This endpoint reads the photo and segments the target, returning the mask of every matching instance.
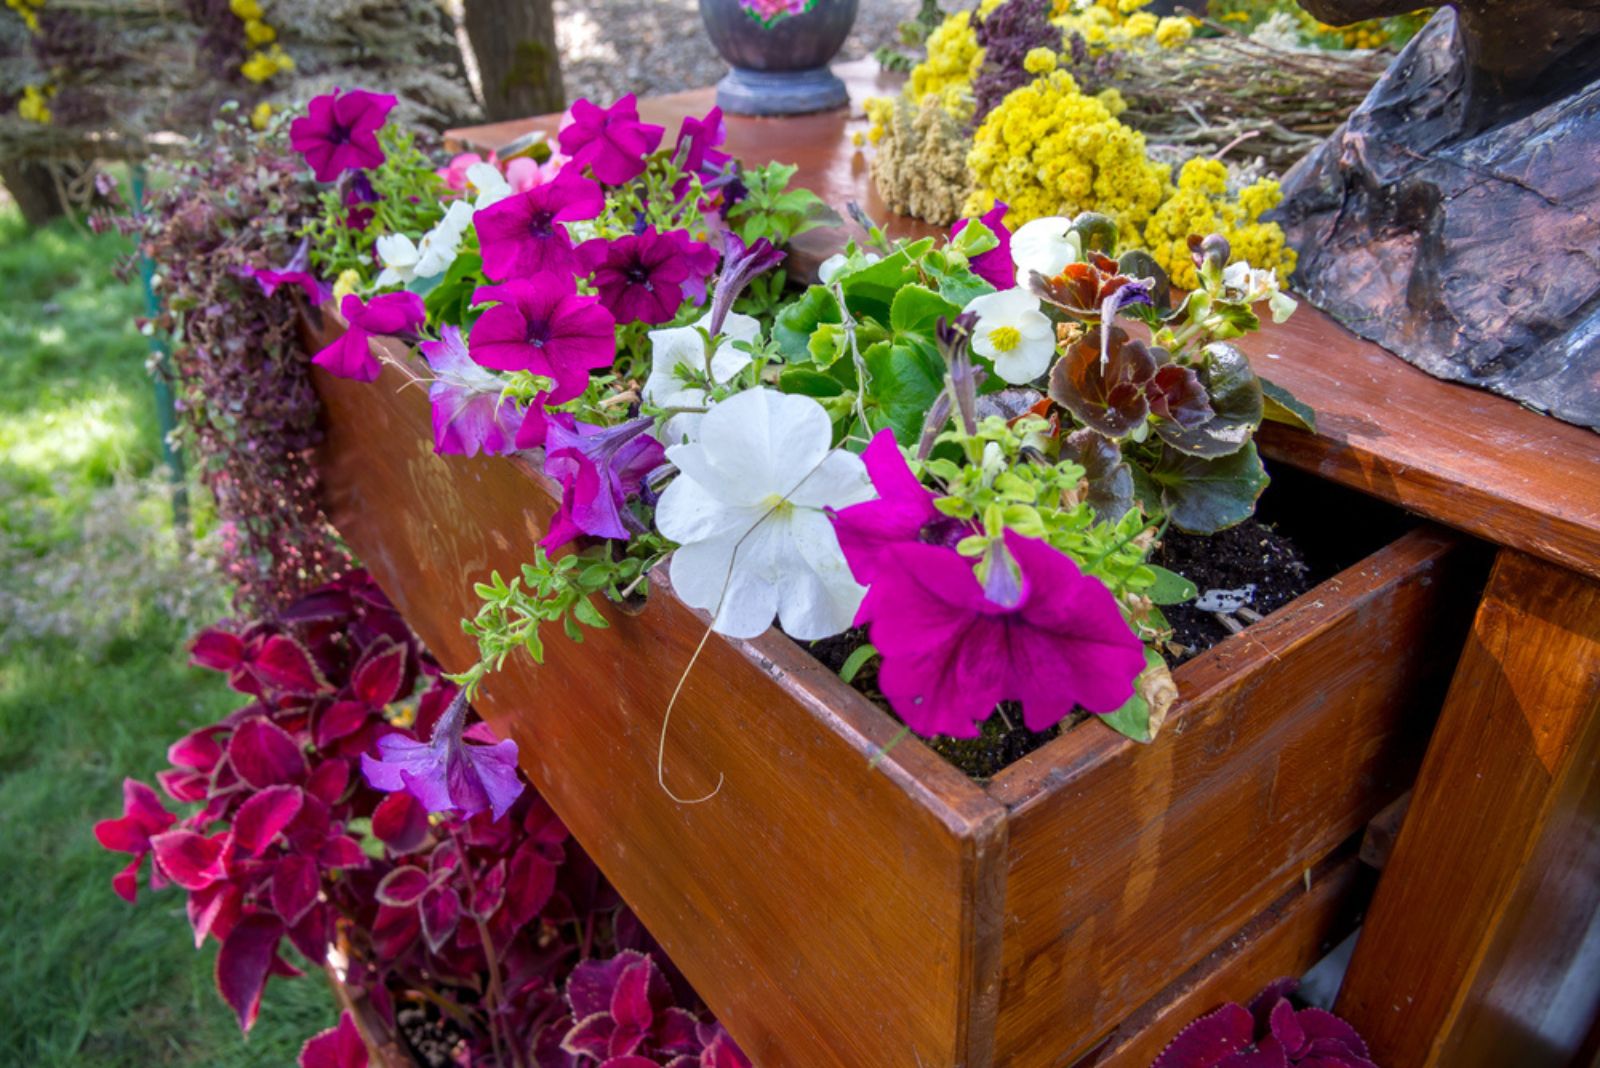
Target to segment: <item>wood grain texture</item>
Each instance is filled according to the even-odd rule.
[[[1520,553],[1500,552],[1419,777],[1411,804],[1342,989],[1338,1009],[1361,1030],[1386,1068],[1568,1065],[1580,1053],[1600,1013],[1600,586]]]
[[[1120,1024],[1106,1040],[1073,1068],[1147,1068],[1188,1023],[1228,1002],[1248,1005],[1255,995],[1278,978],[1301,976],[1354,929],[1371,894],[1373,875],[1345,849],[1318,866],[1312,873],[1309,885],[1298,883],[1223,945]]]
[[[705,621],[671,595],[662,572],[644,614],[634,618],[607,610],[611,629],[587,632],[582,645],[552,635],[542,668],[518,656],[487,682],[476,706],[500,733],[517,741],[523,769],[755,1061],[765,1068],[985,1066],[991,1046],[1005,811],[930,750],[907,738],[874,768],[868,758],[895,734],[895,725],[782,635],[771,632],[751,643],[712,639],[683,690],[667,744],[667,781],[683,797],[721,790],[705,804],[678,805],[655,782],[657,740],[670,693],[705,629]],[[329,514],[371,572],[443,665],[460,671],[477,657],[458,622],[477,610],[471,584],[495,570],[514,575],[546,527],[555,503],[547,483],[524,462],[434,455],[424,394],[391,365],[374,385],[317,376],[330,424],[322,459]]]
[[[1091,1049],[1127,1014],[1238,931],[1409,785],[1460,643],[1461,596],[1474,590],[1452,534],[1423,527],[1179,669],[1180,698],[1157,742],[1143,747],[1108,731],[1077,729],[1002,771],[989,793],[1011,810],[997,1061],[1032,1068],[1068,1064]]]

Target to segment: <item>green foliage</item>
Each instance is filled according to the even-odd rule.
[[[355,207],[374,211],[371,225],[353,229],[345,223],[352,209],[344,203],[339,182],[327,187],[320,195],[320,217],[305,229],[310,241],[311,261],[320,277],[336,280],[344,271],[353,270],[365,281],[375,272],[373,249],[379,236],[392,233],[419,235],[431,229],[444,216],[440,198],[443,186],[427,156],[417,147],[413,133],[391,121],[379,131],[378,138],[387,158],[378,168],[366,172],[379,199],[375,202]]]
[[[747,190],[747,196],[728,210],[727,217],[734,230],[747,245],[763,237],[780,249],[798,235],[820,226],[838,225],[843,221],[810,189],[788,187],[799,167],[772,162],[758,168],[746,168],[741,176]]]

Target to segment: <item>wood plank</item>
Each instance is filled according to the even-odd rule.
[[[1308,885],[1298,883],[1214,952],[1117,1027],[1110,1037],[1073,1068],[1146,1068],[1188,1023],[1228,1002],[1247,1005],[1256,994],[1278,978],[1301,976],[1353,930],[1371,893],[1373,877],[1346,849],[1316,868]]]
[[[1006,769],[990,785],[990,794],[1011,810],[997,1062],[1032,1068],[1069,1064],[1093,1048],[1124,1016],[1219,946],[1409,786],[1459,646],[1475,572],[1457,551],[1457,538],[1437,528],[1419,529],[1179,669],[1180,698],[1161,737],[1145,747],[1104,730],[1076,729]]]
[[[1416,785],[1412,802],[1341,991],[1337,1009],[1361,1030],[1386,1068],[1566,1065],[1574,1061],[1600,1014],[1600,586],[1517,552],[1501,551]]]
[[[706,625],[672,595],[661,583],[639,617],[606,610],[612,628],[588,632],[582,645],[553,636],[543,668],[519,657],[486,683],[478,707],[499,732],[518,741],[523,769],[753,1059],[764,1068],[913,1068],[990,1063],[1005,826],[1004,809],[922,744],[907,738],[874,768],[868,758],[895,734],[895,724],[776,632],[746,644],[713,637],[683,690],[667,744],[667,781],[684,797],[721,789],[705,804],[678,805],[655,782],[657,741],[669,696]],[[477,655],[457,622],[477,609],[471,586],[494,569],[514,575],[547,525],[554,503],[548,484],[523,461],[434,455],[425,394],[392,365],[374,385],[316,376],[329,419],[321,460],[330,516],[440,662],[459,671]]]

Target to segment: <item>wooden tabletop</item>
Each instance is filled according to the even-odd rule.
[[[1319,432],[1313,436],[1270,424],[1261,432],[1262,451],[1271,458],[1358,489],[1477,536],[1600,578],[1600,435],[1538,414],[1496,395],[1434,379],[1373,344],[1358,338],[1321,312],[1304,304],[1287,324],[1267,326],[1241,343],[1260,374],[1289,389],[1318,412]],[[853,200],[896,236],[919,236],[937,231],[926,223],[889,214],[871,181],[868,151],[852,144],[852,134],[867,129],[860,107],[865,97],[897,92],[900,77],[880,74],[872,60],[836,66],[852,92],[851,109],[786,119],[727,117],[727,150],[751,164],[775,160],[799,165],[798,180],[840,211]],[[536,128],[553,132],[559,117],[543,117],[454,130],[446,136],[456,147],[493,150]],[[714,90],[706,89],[641,100],[642,117],[667,126],[670,138],[684,115],[702,114],[714,104]],[[796,241],[792,269],[803,276],[844,243],[846,231],[828,228],[803,235]]]

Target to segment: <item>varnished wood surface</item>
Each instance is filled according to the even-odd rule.
[[[1600,1017],[1600,586],[1517,552],[1503,551],[1497,560],[1397,840],[1346,978],[1337,1009],[1363,1032],[1384,1068],[1539,1068],[1574,1064]]]
[[[1504,398],[1431,378],[1304,304],[1287,324],[1267,326],[1240,342],[1260,373],[1287,387],[1319,413],[1319,436],[1313,437],[1270,425],[1262,433],[1263,451],[1269,458],[1309,470],[1486,539],[1600,578],[1600,435],[1527,410]],[[860,101],[896,90],[900,77],[878,74],[871,59],[837,67],[852,91],[851,110],[787,119],[728,118],[728,150],[752,164],[775,160],[799,164],[797,179],[839,210],[856,200],[894,236],[921,236],[938,230],[916,220],[889,215],[872,184],[867,150],[851,145],[851,135],[866,128]],[[674,131],[683,115],[703,113],[715,100],[708,89],[642,101],[642,114]],[[453,131],[456,142],[484,149],[496,147],[533,128],[555,129],[555,116]],[[829,229],[802,235],[793,266],[802,277],[845,242],[845,230]]]
[[[1161,737],[1144,747],[1105,730],[1076,729],[1005,769],[988,791],[1011,811],[997,1043],[1000,1063],[1061,1066],[1093,1048],[1126,1014],[1218,947],[1407,788],[1417,767],[1460,643],[1475,578],[1453,535],[1436,527],[1417,530],[1178,669],[1180,697]]]

